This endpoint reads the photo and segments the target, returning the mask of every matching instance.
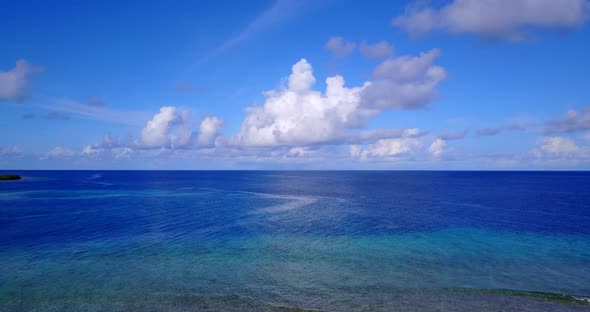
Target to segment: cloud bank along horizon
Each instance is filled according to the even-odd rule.
[[[470,104],[460,97],[462,90],[470,91],[477,80],[453,82],[454,77],[469,70],[454,62],[439,63],[444,53],[489,54],[490,49],[505,52],[533,49],[545,40],[556,40],[572,45],[580,45],[574,34],[553,38],[551,31],[589,32],[586,26],[590,6],[587,0],[531,1],[493,1],[453,0],[438,6],[431,6],[422,2],[410,2],[398,9],[399,15],[388,18],[392,27],[379,34],[381,38],[363,37],[363,30],[349,36],[333,35],[316,42],[314,50],[299,56],[297,62],[290,54],[281,58],[282,64],[291,59],[291,72],[283,79],[277,76],[278,86],[262,93],[262,103],[248,105],[240,121],[229,111],[210,113],[207,105],[161,105],[158,111],[150,113],[140,106],[113,104],[95,93],[90,93],[80,102],[66,96],[49,94],[46,87],[42,93],[34,91],[54,69],[50,67],[33,65],[25,59],[18,59],[13,67],[0,72],[0,100],[4,116],[16,112],[22,129],[28,124],[44,127],[52,120],[54,127],[77,127],[84,130],[88,123],[100,123],[91,132],[103,131],[102,140],[76,147],[63,138],[47,152],[29,151],[29,142],[11,140],[5,135],[0,142],[0,163],[5,167],[96,167],[157,166],[174,163],[173,167],[213,165],[222,168],[324,168],[327,161],[330,168],[590,168],[590,107],[583,100],[566,106],[562,103],[546,104],[529,115],[543,113],[551,104],[556,116],[526,117],[507,114],[503,120],[488,120],[486,115],[453,119],[444,110],[451,106],[459,116],[458,106],[472,112],[479,99]],[[250,41],[260,41],[263,33],[285,21],[276,16],[287,16],[293,4],[288,1],[278,1],[253,19],[236,39],[228,39],[210,53],[200,66],[231,53],[239,46],[248,46]],[[191,90],[210,90],[197,84],[178,83],[176,89],[177,94],[202,93]],[[312,63],[320,64],[320,72],[324,73],[326,61],[339,73],[319,78]],[[305,4],[291,18],[291,23],[304,18]],[[481,47],[461,43],[473,40],[492,42]],[[342,71],[353,75],[354,85],[348,84]],[[392,38],[397,31],[398,48],[384,38]],[[424,47],[431,41],[443,46],[415,49],[418,45]],[[522,98],[521,92],[506,90],[518,100]],[[578,98],[587,99],[588,91],[579,91]],[[567,48],[554,47],[557,52],[567,54]],[[46,137],[55,138],[58,134],[48,131]],[[499,67],[496,75],[509,73]],[[498,140],[508,138],[508,145]],[[196,108],[200,117],[193,118]],[[579,46],[587,50],[588,44]]]

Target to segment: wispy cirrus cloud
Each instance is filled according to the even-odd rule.
[[[47,114],[46,118],[50,120],[55,120],[68,121],[71,119],[69,115],[61,113],[55,112],[51,112]]]
[[[476,132],[476,136],[494,136],[499,134],[502,132],[502,128],[485,128],[481,129],[478,129]]]
[[[517,123],[514,123],[506,126],[494,127],[484,128],[476,130],[476,133],[475,133],[477,137],[490,136],[495,136],[505,132],[523,131],[527,130],[525,126]]]
[[[20,158],[24,156],[24,152],[23,151],[20,147],[13,145],[10,145],[6,146],[0,147],[0,160],[7,159],[9,159]]]
[[[94,95],[90,97],[88,101],[88,105],[96,107],[101,107],[106,106],[106,103],[98,96]]]
[[[88,119],[127,125],[140,126],[144,124],[146,120],[150,117],[149,113],[142,111],[135,111],[119,110],[108,107],[104,105],[100,106],[92,105],[62,98],[49,98],[39,104],[35,104],[37,107],[55,112],[65,113],[82,117]]]
[[[207,86],[200,84],[179,83],[175,86],[175,91],[181,93],[204,93],[208,90]]]
[[[447,132],[440,134],[438,138],[446,141],[453,140],[457,140],[464,139],[468,132],[468,130],[466,129],[458,132]]]
[[[243,28],[236,34],[226,40],[220,45],[212,51],[197,61],[196,64],[200,64],[205,62],[225,51],[278,24],[286,22],[305,11],[308,8],[313,5],[318,5],[315,2],[307,0],[276,0],[269,8],[264,11]]]
[[[544,132],[549,134],[562,133],[571,133],[581,131],[590,130],[590,106],[587,106],[579,110],[574,110],[574,109],[567,111],[565,116],[550,120],[546,122]]]
[[[21,115],[21,118],[26,120],[30,119],[34,119],[35,118],[35,114],[31,113],[25,113]]]

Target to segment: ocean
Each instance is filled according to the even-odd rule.
[[[583,299],[590,297],[590,172],[354,171],[17,171],[24,179],[19,181],[0,181],[0,311],[441,311],[590,311]]]

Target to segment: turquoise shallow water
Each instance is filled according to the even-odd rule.
[[[590,297],[590,248],[587,174],[533,176],[529,173],[480,173],[474,176],[464,173],[349,173],[231,172],[227,173],[187,172],[98,173],[76,172],[24,172],[25,181],[1,185],[0,311],[109,311],[276,310],[294,308],[333,311],[401,310],[406,311],[489,311],[508,310],[531,311],[590,311],[590,305],[564,298],[553,298],[520,291],[545,292]]]

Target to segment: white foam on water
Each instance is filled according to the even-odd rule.
[[[89,177],[85,179],[81,180],[81,182],[85,183],[89,183],[101,185],[106,186],[114,185],[115,184],[101,181],[95,181],[101,179],[102,179],[103,175],[101,174],[94,174]]]
[[[102,174],[95,174],[93,175],[88,178],[87,179],[87,180],[91,180],[98,179],[102,178]]]
[[[313,204],[317,202],[319,198],[305,196],[283,195],[276,194],[256,193],[250,193],[264,198],[273,199],[288,200],[288,202],[259,209],[256,210],[256,212],[265,213],[279,213],[302,208]]]

